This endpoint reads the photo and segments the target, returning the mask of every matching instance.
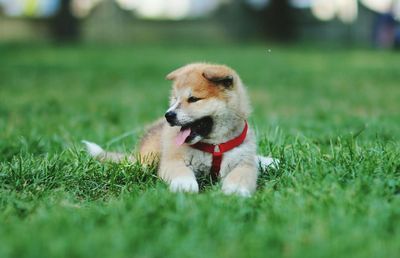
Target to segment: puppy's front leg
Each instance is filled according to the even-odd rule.
[[[194,174],[185,164],[183,161],[170,161],[160,164],[159,176],[164,180],[169,183],[169,187],[171,191],[176,192],[191,192],[196,193],[200,190]]]
[[[226,175],[222,183],[222,191],[226,194],[236,194],[241,196],[248,197],[256,190],[256,186],[258,173],[256,166],[251,164],[242,164],[239,165]]]

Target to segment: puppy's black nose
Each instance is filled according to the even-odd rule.
[[[168,123],[172,124],[171,125],[175,123],[176,118],[177,114],[176,113],[172,111],[169,111],[165,113],[165,117]]]

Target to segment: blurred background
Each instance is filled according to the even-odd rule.
[[[369,46],[380,48],[400,48],[400,0],[200,0],[50,0],[0,0],[0,42],[40,41],[124,43],[143,42],[178,42],[198,43],[258,41],[305,42]]]

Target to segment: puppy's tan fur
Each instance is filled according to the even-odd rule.
[[[158,175],[169,184],[172,191],[198,192],[199,188],[195,177],[211,172],[212,155],[193,148],[189,145],[199,141],[211,144],[219,144],[230,140],[238,136],[243,130],[245,121],[250,113],[250,107],[246,91],[240,78],[235,71],[226,66],[203,63],[193,63],[185,66],[174,71],[167,75],[167,79],[173,82],[169,111],[176,112],[178,122],[184,124],[206,116],[212,117],[214,123],[211,131],[206,137],[196,137],[193,141],[179,146],[175,145],[175,140],[180,130],[180,126],[170,126],[164,118],[157,121],[147,130],[140,143],[139,150],[142,164],[159,163]],[[256,147],[254,133],[250,127],[245,141],[240,145],[224,154],[219,175],[222,182],[223,193],[249,196],[255,191],[258,171],[256,161]],[[115,161],[119,161],[126,156],[121,154],[102,151],[94,155],[102,159],[107,159]],[[227,86],[214,82],[212,78],[223,78],[229,76],[232,80],[232,84]],[[194,96],[200,100],[193,103],[188,102],[189,96]],[[132,155],[126,158],[133,160]]]

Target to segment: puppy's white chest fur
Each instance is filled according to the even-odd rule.
[[[195,173],[196,177],[203,176],[204,176],[210,173],[212,161],[212,154],[208,153],[189,147],[187,153],[184,158],[184,161],[187,167],[188,167]]]
[[[232,170],[238,165],[242,163],[255,163],[254,157],[255,155],[255,146],[253,133],[249,132],[247,137],[245,141],[240,145],[231,150],[224,153],[222,157],[221,168],[219,172],[219,176],[223,178]],[[212,154],[189,147],[188,146],[186,154],[184,157],[184,161],[187,167],[188,167],[194,172],[197,177],[206,175],[210,174],[213,159]]]

